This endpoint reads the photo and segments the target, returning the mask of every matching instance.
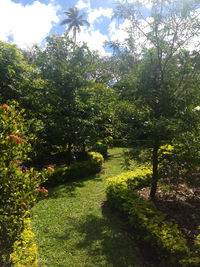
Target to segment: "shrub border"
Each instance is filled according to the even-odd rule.
[[[100,153],[96,152],[90,152],[88,153],[89,159],[81,162],[76,162],[68,166],[55,168],[55,171],[52,173],[50,175],[45,183],[45,185],[50,186],[55,186],[61,184],[63,184],[69,181],[76,180],[80,178],[84,178],[90,175],[95,174],[101,171],[104,159],[102,155]]]
[[[26,218],[25,220],[24,218],[24,229],[20,235],[20,236],[13,246],[13,251],[10,255],[10,259],[12,263],[12,266],[17,267],[30,266],[34,267],[38,266],[38,255],[37,246],[34,240],[35,234],[32,232],[31,227],[31,222],[30,218]]]
[[[200,260],[199,256],[200,248],[200,235],[198,235],[195,241],[196,246],[196,250],[194,253],[190,251],[186,244],[186,240],[179,231],[177,225],[174,224],[165,220],[165,214],[159,211],[156,207],[153,202],[140,198],[134,190],[146,186],[150,181],[150,176],[152,173],[151,168],[143,166],[132,172],[127,172],[117,176],[108,179],[106,188],[107,198],[113,206],[127,215],[130,223],[133,228],[137,233],[137,237],[147,243],[161,255],[164,263],[171,264],[171,266],[193,266],[199,266]]]

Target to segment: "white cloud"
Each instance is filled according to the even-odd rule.
[[[110,54],[105,52],[104,47],[104,42],[107,41],[108,41],[108,39],[107,35],[102,34],[99,30],[89,30],[84,27],[82,27],[81,31],[77,36],[77,42],[83,42],[87,43],[87,44],[90,49],[90,50],[97,51],[99,52],[101,56],[109,56]]]
[[[117,25],[116,20],[114,20],[110,23],[109,30],[110,40],[112,41],[116,41],[123,42],[127,37],[128,39],[129,33],[128,35],[127,29],[130,25],[130,23],[127,19],[117,27]]]
[[[79,9],[89,8],[90,5],[89,2],[86,1],[85,3],[83,0],[79,0],[75,6],[76,7]]]
[[[113,15],[113,10],[112,8],[108,8],[104,9],[101,7],[98,9],[91,10],[88,16],[88,20],[90,24],[93,24],[96,20],[102,16],[109,18],[111,18]]]
[[[151,8],[152,6],[152,0],[119,0],[119,2],[124,3],[126,2],[131,3],[135,3],[133,2],[137,3],[136,2],[146,7],[147,8]]]
[[[146,38],[143,34],[143,33],[136,29],[133,30],[131,26],[131,22],[127,19],[125,19],[124,22],[118,25],[117,24],[116,20],[114,20],[110,23],[109,28],[109,32],[110,40],[113,41],[117,41],[120,43],[125,45],[126,42],[125,42],[129,37],[131,35],[134,41],[135,47],[135,53],[140,54],[144,46],[150,48],[152,45]],[[146,19],[148,20],[147,21],[143,20],[139,20],[138,22],[143,30],[143,32],[148,33],[150,30],[149,23],[150,23],[152,19],[150,17]]]
[[[44,38],[48,35],[54,23],[58,23],[59,19],[56,13],[59,7],[52,4],[54,3],[44,4],[36,0],[33,4],[24,6],[19,3],[15,3],[10,0],[0,1],[0,29],[1,27],[0,35],[0,39],[4,41],[8,41],[8,37],[12,36],[14,42],[22,48],[32,45],[36,43],[40,44]]]

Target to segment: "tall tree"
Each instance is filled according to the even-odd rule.
[[[61,25],[68,24],[68,32],[72,30],[73,32],[73,37],[75,44],[76,42],[76,37],[77,31],[80,32],[80,26],[85,26],[83,25],[90,26],[89,22],[88,21],[84,19],[85,13],[84,13],[80,15],[77,8],[75,7],[69,7],[64,13],[67,17],[67,19],[65,19],[60,23]]]
[[[172,0],[150,0],[151,9],[148,11],[142,6],[143,2],[139,0],[133,2],[123,1],[123,4],[119,4],[115,13],[116,17],[126,19],[129,23],[129,33],[134,36],[136,43],[142,36],[141,56],[143,59],[138,71],[138,75],[132,88],[135,92],[135,102],[141,109],[145,108],[147,112],[146,122],[151,130],[153,173],[152,184],[150,196],[154,199],[157,187],[157,183],[159,178],[158,169],[158,151],[163,140],[174,137],[179,132],[189,130],[188,125],[192,130],[192,125],[182,123],[188,113],[192,114],[193,109],[197,103],[198,85],[197,78],[198,66],[191,63],[195,53],[184,52],[184,50],[192,38],[199,36],[200,32],[199,23],[199,1],[193,0],[186,0],[182,1]],[[183,126],[178,128],[179,124]],[[191,119],[188,123],[192,123]]]
[[[86,45],[76,46],[73,42],[65,33],[64,36],[52,36],[47,38],[47,43],[45,49],[39,50],[36,59],[36,63],[40,70],[42,78],[45,82],[44,91],[39,97],[40,105],[39,115],[41,116],[44,127],[42,128],[40,133],[41,141],[49,151],[58,146],[63,148],[64,151],[67,148],[70,157],[72,147],[82,148],[86,145],[90,145],[94,142],[102,139],[110,135],[110,105],[112,92],[101,80],[99,69],[96,70],[95,62],[98,61],[95,54],[91,53]],[[94,78],[97,77],[98,83]]]

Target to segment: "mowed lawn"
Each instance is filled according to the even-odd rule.
[[[97,267],[95,266],[115,267],[144,266],[141,255],[134,242],[134,238],[129,238],[125,230],[126,226],[119,219],[115,213],[103,203],[106,199],[105,188],[105,182],[107,178],[118,174],[123,171],[121,164],[122,148],[114,148],[109,150],[109,157],[105,162],[102,172],[97,175],[89,177],[85,179],[63,185],[50,190],[48,198],[39,202],[34,208],[33,213],[32,225],[33,231],[36,235],[36,242],[38,246],[40,266],[49,266],[84,267],[88,266]]]

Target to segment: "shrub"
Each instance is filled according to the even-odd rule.
[[[108,179],[107,184],[107,194],[111,194],[111,193],[114,189],[114,192],[118,191],[121,192],[128,189],[135,190],[143,187],[149,185],[150,181],[151,183],[152,172],[152,168],[145,166],[143,166],[138,168],[137,167],[136,171],[131,171],[125,172],[119,175],[112,178]]]
[[[124,173],[121,175],[108,179],[107,183],[107,187],[106,191],[108,200],[117,208],[126,213],[133,228],[137,230],[138,237],[148,243],[159,252],[166,262],[170,262],[174,266],[179,262],[178,261],[190,256],[190,251],[186,245],[186,241],[181,235],[176,225],[166,221],[165,219],[165,215],[159,211],[158,211],[153,202],[142,199],[133,191],[149,183],[151,171],[146,167],[140,168],[133,172]]]
[[[34,204],[37,198],[38,193],[37,188],[44,179],[43,175],[32,169],[29,170],[21,166],[22,162],[27,158],[27,154],[30,150],[30,146],[28,143],[29,138],[23,117],[23,112],[18,110],[13,104],[9,106],[4,105],[0,107],[0,131],[1,135],[0,146],[1,153],[0,158],[0,249],[1,247],[0,256],[0,261],[8,263],[9,261],[9,256],[12,251],[14,242],[17,240],[24,227],[24,220],[27,216],[27,212]]]
[[[112,144],[113,147],[124,147],[125,145],[124,139],[113,139]]]
[[[14,250],[10,256],[10,260],[12,263],[14,267],[30,266],[34,267],[38,266],[38,256],[37,247],[34,241],[34,234],[31,230],[31,223],[29,218],[26,218],[24,222],[24,229],[22,233],[20,234],[19,238],[16,242],[15,240],[14,247],[13,245]]]
[[[199,168],[200,161],[199,144],[199,140],[200,139],[196,138],[193,143],[191,136],[189,134],[188,138],[181,143],[175,142],[171,145],[166,145],[161,147],[159,151],[159,162],[160,160],[159,169],[159,176],[163,178],[170,178],[172,182],[179,182],[181,179],[189,183],[193,183],[197,184],[195,180],[195,176],[191,175],[197,172]]]
[[[59,167],[55,169],[55,172],[49,175],[48,179],[45,184],[49,186],[54,186],[56,185],[65,183],[71,180],[74,180],[80,178],[86,177],[93,174],[100,172],[103,162],[103,156],[100,154],[96,152],[89,152],[89,159],[85,161],[79,162],[77,162],[65,167]]]
[[[106,144],[104,144],[101,142],[97,142],[94,146],[93,144],[92,151],[94,151],[100,153],[105,159],[107,156],[107,149],[108,149]]]
[[[200,234],[198,235],[197,236],[194,241],[194,251],[191,256],[187,258],[182,260],[181,262],[182,266],[186,267],[199,266],[200,266]],[[200,226],[198,228],[200,231]]]

